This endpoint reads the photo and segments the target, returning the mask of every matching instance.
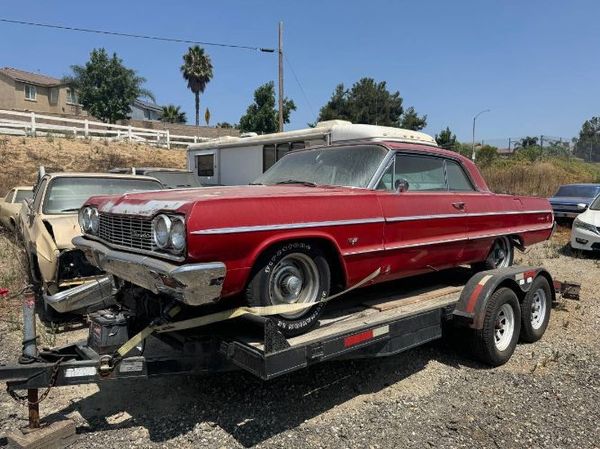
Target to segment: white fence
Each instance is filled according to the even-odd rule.
[[[75,138],[118,140],[127,140],[169,149],[173,147],[186,147],[192,143],[203,142],[211,139],[194,136],[176,135],[171,134],[169,130],[156,130],[123,125],[109,124],[86,119],[75,119],[39,114],[32,112],[21,112],[6,110],[0,110],[0,134],[5,134],[27,136],[49,136]]]

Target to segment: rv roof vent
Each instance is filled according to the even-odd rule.
[[[321,121],[316,124],[317,129],[318,128],[323,127],[327,127],[335,125],[350,125],[353,123],[352,122],[344,120],[339,120],[335,119],[337,120],[333,120]]]
[[[255,132],[247,132],[245,133],[241,133],[240,136],[242,138],[255,137],[259,135]]]

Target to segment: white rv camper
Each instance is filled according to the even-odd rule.
[[[224,137],[188,146],[188,169],[196,174],[203,185],[242,185],[250,183],[285,155],[288,151],[311,147],[336,144],[361,140],[392,140],[416,143],[435,144],[435,140],[430,136],[423,133],[397,128],[358,124],[340,120],[319,122],[314,128],[262,135],[251,133],[237,137]]]

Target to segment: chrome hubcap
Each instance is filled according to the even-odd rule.
[[[506,237],[502,237],[496,241],[492,249],[491,257],[493,264],[496,268],[501,268],[508,267],[510,263],[510,257],[511,245],[510,240]]]
[[[504,304],[497,313],[495,323],[495,332],[494,339],[496,348],[500,351],[503,351],[507,349],[512,339],[514,331],[515,317],[513,309],[509,304]]]
[[[318,300],[319,286],[319,271],[314,261],[308,255],[301,253],[295,253],[287,255],[278,262],[272,270],[269,279],[269,293],[272,305],[316,302]],[[306,313],[308,309],[280,315],[287,318],[296,318]]]
[[[540,288],[541,289],[536,290],[533,297],[531,308],[531,325],[533,329],[539,329],[542,325],[545,319],[546,313],[546,294],[544,290]]]

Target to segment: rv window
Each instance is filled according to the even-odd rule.
[[[291,150],[304,149],[305,147],[305,142],[301,141],[297,142],[292,142],[291,145]]]
[[[290,145],[287,143],[277,144],[277,161],[284,157],[290,149]]]
[[[201,155],[196,156],[197,173],[199,177],[200,176],[210,177],[214,176],[214,154],[207,154]]]
[[[263,146],[263,172],[264,172],[270,168],[276,161],[275,146],[275,145],[270,144],[272,145],[267,145]]]

